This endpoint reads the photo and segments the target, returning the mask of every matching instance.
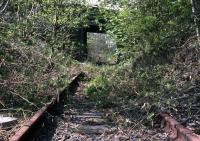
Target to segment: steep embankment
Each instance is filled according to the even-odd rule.
[[[175,53],[172,63],[168,69],[168,71],[165,76],[166,78],[174,81],[175,88],[176,92],[169,95],[171,96],[171,97],[174,101],[174,105],[171,109],[171,113],[187,126],[190,126],[196,133],[200,133],[200,102],[199,104],[200,96],[200,48],[197,43],[193,37],[186,41],[185,44],[178,48]]]

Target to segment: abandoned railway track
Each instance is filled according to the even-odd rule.
[[[51,101],[43,107],[32,117],[27,121],[23,124],[19,131],[16,132],[14,136],[10,138],[10,141],[76,141],[123,141],[127,140],[134,141],[140,140],[149,141],[165,141],[169,140],[180,141],[200,141],[200,137],[187,128],[186,128],[179,123],[173,118],[167,114],[159,114],[159,119],[161,126],[164,130],[165,134],[161,132],[160,128],[152,131],[149,131],[146,129],[137,130],[132,128],[132,126],[127,125],[132,122],[124,120],[124,124],[120,125],[117,123],[117,119],[123,118],[119,117],[113,118],[111,114],[113,113],[112,109],[105,109],[99,108],[95,102],[91,102],[83,93],[84,88],[89,80],[84,73],[81,73],[74,78],[67,88],[62,91],[59,96],[55,96]]]

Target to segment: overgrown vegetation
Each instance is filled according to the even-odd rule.
[[[41,1],[39,2],[30,0],[28,1],[19,1],[11,0],[9,3],[1,14],[0,25],[1,25],[0,30],[0,61],[0,80],[1,84],[0,95],[0,105],[2,109],[18,109],[21,111],[28,109],[36,109],[31,112],[33,112],[45,103],[49,101],[52,96],[59,92],[59,89],[64,87],[70,79],[70,77],[76,73],[73,69],[76,61],[73,60],[74,54],[78,52],[77,49],[82,50],[80,46],[73,40],[72,36],[78,26],[84,26],[84,14],[80,13],[85,10],[75,3],[67,3],[63,1]],[[73,73],[69,72],[73,71]]]
[[[91,80],[85,89],[85,94],[93,101],[97,102],[105,108],[112,106],[125,105],[142,110],[146,114],[145,118],[149,120],[159,111],[163,110],[175,114],[181,113],[180,109],[182,102],[179,101],[179,97],[193,93],[199,93],[200,71],[200,64],[199,45],[198,41],[199,35],[200,20],[198,11],[200,3],[196,0],[180,0],[137,0],[133,1],[125,0],[117,0],[112,4],[116,5],[110,7],[110,1],[105,1],[96,9],[95,16],[91,18],[91,7],[83,6],[77,1],[73,1],[70,3],[66,0],[33,1],[29,0],[25,2],[17,0],[10,0],[8,5],[2,4],[3,10],[0,14],[0,107],[3,109],[24,109],[32,110],[46,102],[56,93],[58,89],[64,87],[75,73],[81,70],[87,73],[91,78]],[[117,48],[115,52],[119,64],[98,66],[88,62],[80,63],[74,59],[85,57],[86,46],[79,39],[77,40],[75,34],[79,28],[88,29],[90,22],[97,24],[103,30],[110,35],[117,44]],[[192,110],[189,107],[184,113],[190,113],[191,118],[194,114],[199,114],[198,110]],[[186,107],[192,104],[200,96],[194,96],[191,100],[186,102]],[[195,103],[198,107],[200,103]]]
[[[108,83],[111,88],[107,93],[107,95],[101,103],[108,105],[107,101],[109,101],[111,105],[122,105],[127,104],[144,111],[147,116],[143,116],[141,119],[150,117],[150,119],[158,112],[168,112],[177,116],[182,113],[181,119],[194,119],[195,116],[199,114],[199,110],[192,110],[192,105],[199,106],[198,102],[194,102],[200,96],[193,96],[196,94],[198,95],[199,89],[199,57],[198,52],[199,48],[198,41],[198,34],[199,22],[195,26],[194,17],[198,19],[197,13],[192,13],[192,6],[191,1],[172,1],[168,0],[164,1],[152,1],[144,0],[132,2],[134,3],[118,1],[118,4],[123,8],[114,12],[110,12],[104,9],[101,9],[102,14],[108,19],[109,19],[106,25],[107,32],[116,40],[118,47],[117,52],[120,56],[121,63],[113,67],[106,67],[102,69],[107,79],[106,84]],[[99,83],[94,84],[86,89],[88,89],[99,88]],[[191,99],[184,102],[179,99],[179,97],[185,96]],[[107,87],[103,90],[99,90],[99,94],[103,93],[104,97]],[[197,1],[195,1],[195,9],[198,9]],[[95,90],[93,96],[99,97]],[[185,110],[179,107],[184,104]],[[98,100],[102,100],[101,96]],[[91,95],[90,90],[88,94]]]

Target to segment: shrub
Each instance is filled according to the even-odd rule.
[[[105,76],[104,74],[101,75],[95,78],[91,81],[89,83],[85,89],[85,91],[84,89],[86,95],[93,101],[98,102],[98,104],[103,105],[107,104],[108,102],[109,104],[109,99],[108,95],[111,88],[110,82],[108,80]]]

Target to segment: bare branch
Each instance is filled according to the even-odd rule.
[[[19,94],[16,93],[12,91],[10,91],[11,93],[19,97],[26,102],[31,105],[37,108],[39,107],[35,104],[31,102],[30,101]]]
[[[0,9],[2,10],[0,10],[0,14],[4,12],[9,2],[9,0],[7,0],[7,1],[4,6],[2,6]],[[2,5],[3,5],[3,4]]]

